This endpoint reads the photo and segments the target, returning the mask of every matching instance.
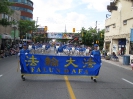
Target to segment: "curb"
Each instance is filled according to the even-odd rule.
[[[123,65],[122,63],[118,62],[117,63],[109,60],[102,59],[102,61],[103,61],[110,64],[115,65],[115,66],[123,68],[127,70],[132,70],[131,66],[129,65]]]

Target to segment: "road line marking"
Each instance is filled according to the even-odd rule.
[[[75,95],[72,88],[67,76],[64,76],[65,81],[67,86],[68,91],[71,98],[72,99],[76,99]]]
[[[3,75],[0,75],[1,78]]]
[[[133,83],[123,78],[121,79],[133,85]]]

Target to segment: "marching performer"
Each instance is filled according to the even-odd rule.
[[[28,46],[25,42],[23,45],[23,47],[20,51],[19,55],[22,54],[27,54],[31,51],[28,50]]]
[[[91,57],[98,58],[96,57],[101,57],[101,55],[99,50],[98,49],[98,45],[96,44],[94,44],[94,49],[91,53]],[[96,76],[91,77],[92,80],[94,80],[94,82],[98,82],[96,80]],[[102,66],[101,58],[99,59],[101,60],[97,60],[101,63]]]
[[[26,55],[30,53],[29,49],[28,51],[28,46],[25,42],[23,45],[23,47],[20,51],[20,53],[18,53],[18,56],[22,57],[20,56],[23,54],[25,54]],[[25,79],[25,78],[23,74],[22,73],[21,77],[24,81]],[[21,72],[23,70],[25,69],[20,67]],[[17,70],[18,72],[19,67],[19,65]],[[21,65],[21,61],[19,61],[20,63]]]

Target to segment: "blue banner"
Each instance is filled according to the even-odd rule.
[[[32,54],[24,55],[26,54],[21,54],[20,57],[21,73],[24,74],[50,74],[67,75],[83,75],[98,76],[101,65],[101,57],[94,57],[82,56],[84,57],[78,56],[61,56],[39,55]]]

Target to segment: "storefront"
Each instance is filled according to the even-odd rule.
[[[19,35],[20,35],[18,30],[14,30],[16,31],[12,30],[10,36],[11,34],[12,42],[14,42],[14,36],[15,38],[16,44],[19,43],[20,39]]]
[[[8,44],[12,44],[11,40],[11,36],[7,34],[0,34],[1,37],[0,42],[1,42],[0,45],[0,47],[2,43],[3,45],[4,47],[8,42]]]
[[[118,41],[118,45],[119,55],[124,55],[126,51],[126,39],[119,39]]]
[[[104,47],[107,52],[110,52],[110,45],[111,41],[105,41],[105,47]]]

